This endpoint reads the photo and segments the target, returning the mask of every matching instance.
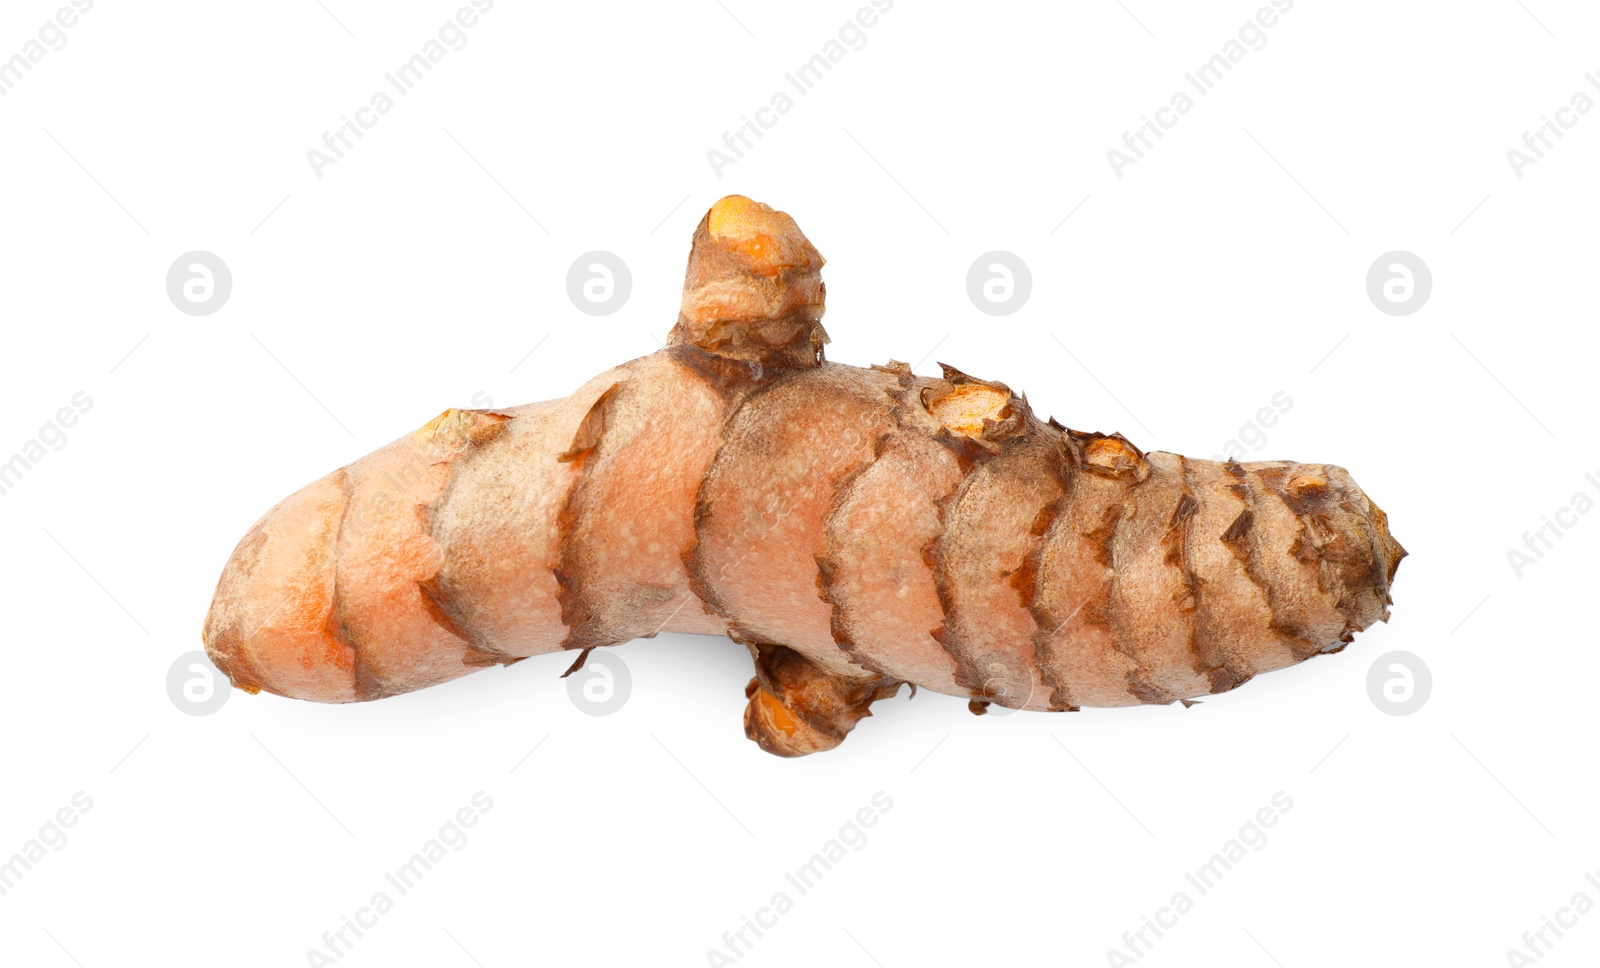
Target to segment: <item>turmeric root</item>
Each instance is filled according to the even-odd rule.
[[[737,195],[717,201],[694,232],[680,315],[665,349],[597,376],[565,399],[500,410],[447,410],[421,429],[311,484],[270,510],[244,537],[224,570],[203,632],[208,653],[238,688],[330,703],[390,697],[536,654],[613,645],[666,631],[727,635],[749,649],[757,665],[745,717],[746,734],[771,753],[797,755],[835,747],[877,701],[909,683],[986,705],[1057,711],[1192,699],[1233,689],[1258,674],[1344,647],[1356,632],[1387,616],[1390,583],[1404,551],[1389,533],[1385,516],[1339,466],[1287,462],[1221,463],[1141,450],[1121,435],[1081,432],[1039,419],[1011,388],[943,366],[942,377],[917,376],[902,362],[862,369],[825,361],[823,259],[788,215]]]

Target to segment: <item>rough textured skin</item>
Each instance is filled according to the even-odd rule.
[[[666,349],[602,374],[565,399],[498,411],[447,410],[424,428],[308,486],[267,513],[244,537],[224,570],[203,634],[209,654],[237,687],[323,702],[361,701],[402,693],[536,654],[608,646],[666,631],[726,634],[749,649],[756,664],[745,717],[746,734],[771,753],[793,756],[835,747],[878,700],[909,684],[967,698],[977,713],[992,703],[1037,711],[1170,702],[1231,690],[1257,674],[1343,648],[1355,632],[1386,618],[1390,584],[1403,553],[1383,515],[1340,467],[1319,464],[1211,462],[1140,450],[1125,439],[1041,422],[1009,388],[944,367],[943,377],[916,377],[904,363],[861,369],[824,361],[822,258],[786,214],[733,195],[712,207],[695,232],[680,315]]]

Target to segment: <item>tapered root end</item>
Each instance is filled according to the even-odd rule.
[[[1384,551],[1386,562],[1386,576],[1389,584],[1393,583],[1399,564],[1409,553],[1389,532],[1387,515],[1368,497],[1368,501],[1371,508],[1370,519]]]
[[[760,646],[752,648],[757,674],[745,691],[749,700],[744,716],[745,734],[767,752],[786,757],[796,757],[837,747],[861,719],[869,715],[871,702],[895,695],[901,683],[875,677],[861,679],[841,677],[826,672],[793,650],[780,646]]]
[[[355,651],[340,638],[330,618],[336,605],[333,568],[337,528],[348,506],[343,470],[306,486],[268,512],[239,543],[221,575],[202,635],[209,658],[234,686],[249,693],[265,692],[322,702],[349,702],[358,698],[355,680]]]
[[[825,309],[825,289],[820,275],[824,260],[789,215],[739,195],[724,197],[711,208],[696,229],[686,275],[681,312],[671,340],[676,344],[690,344],[717,357],[764,365],[816,365],[827,337],[819,323]]]

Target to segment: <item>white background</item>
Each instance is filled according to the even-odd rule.
[[[898,4],[742,159],[716,177],[706,154],[852,18],[857,3],[499,4],[320,180],[305,155],[453,16],[453,2],[100,3],[0,100],[0,282],[5,288],[0,460],[17,451],[80,389],[94,406],[0,501],[6,664],[0,691],[0,860],[21,849],[80,790],[94,805],[0,900],[1,958],[14,965],[300,965],[478,790],[494,801],[470,835],[341,958],[348,965],[702,964],[879,790],[894,807],[741,961],[750,965],[1102,964],[1279,790],[1294,801],[1269,834],[1142,957],[1148,965],[1495,965],[1568,902],[1600,864],[1592,795],[1596,634],[1592,615],[1600,514],[1588,514],[1519,578],[1506,553],[1594,484],[1595,225],[1599,110],[1517,178],[1505,154],[1600,71],[1600,13],[1580,2],[1300,3],[1122,179],[1105,155],[1253,17],[1255,3]],[[219,570],[252,520],[286,494],[454,407],[561,397],[609,364],[653,351],[675,318],[690,231],[712,201],[733,191],[789,211],[828,260],[830,359],[852,363],[941,360],[1026,391],[1036,410],[1081,430],[1123,431],[1140,446],[1212,457],[1280,390],[1294,401],[1252,456],[1341,463],[1386,511],[1406,548],[1391,619],[1341,653],[1267,676],[1202,705],[972,717],[961,700],[929,693],[884,703],[837,751],[791,762],[764,754],[740,734],[749,658],[729,641],[666,635],[620,647],[634,691],[614,716],[581,714],[557,677],[571,657],[550,655],[383,702],[332,707],[236,693],[215,716],[185,716],[166,694],[168,666],[194,648]],[[168,266],[189,250],[216,252],[233,270],[232,299],[208,318],[179,314],[163,290]],[[573,259],[594,248],[618,253],[633,270],[632,299],[614,316],[578,313],[563,283]],[[1014,251],[1032,267],[1033,296],[1018,314],[995,319],[967,300],[967,267],[991,249]],[[1364,289],[1374,259],[1400,248],[1432,267],[1432,298],[1411,316],[1380,314]],[[1386,716],[1367,695],[1368,667],[1394,649],[1416,654],[1432,669],[1433,695],[1413,716]],[[20,52],[56,5],[14,0],[0,9],[0,58]],[[1600,952],[1600,912],[1556,938],[1544,965],[1590,965]]]

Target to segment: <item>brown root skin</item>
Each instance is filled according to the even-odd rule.
[[[749,701],[744,715],[745,735],[771,754],[793,757],[830,749],[838,746],[861,719],[871,715],[869,706],[877,700],[895,696],[902,682],[877,678],[850,678],[829,674],[792,649],[782,646],[750,646],[757,673],[745,690]]]
[[[1263,673],[1344,648],[1357,632],[1385,619],[1401,549],[1383,514],[1340,466],[1282,461],[1217,463],[1141,449],[1119,434],[1086,433],[1035,417],[1024,394],[941,363],[941,376],[916,376],[904,362],[862,369],[825,360],[823,258],[788,215],[737,195],[714,204],[695,230],[678,318],[665,349],[598,375],[565,398],[500,410],[448,410],[422,428],[305,487],[273,508],[245,535],[222,573],[203,634],[209,655],[238,688],[321,702],[359,702],[407,692],[534,655],[567,651],[574,672],[592,649],[668,632],[725,635],[748,647],[757,667],[744,717],[746,734],[768,752],[793,757],[838,746],[875,703],[906,684],[960,697],[979,715],[991,706],[1047,711],[1183,701],[1228,691]]]
[[[679,320],[669,337],[669,346],[691,345],[721,360],[745,363],[757,374],[819,365],[827,336],[820,323],[825,310],[825,289],[819,273],[825,261],[788,215],[740,196],[729,196],[712,207],[696,229],[688,265]]]

